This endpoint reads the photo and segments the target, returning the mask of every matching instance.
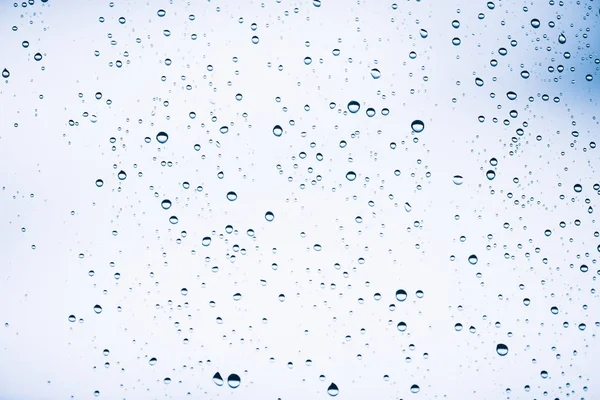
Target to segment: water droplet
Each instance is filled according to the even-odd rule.
[[[102,312],[102,308],[99,304],[95,305],[93,309],[96,314],[100,314]]]
[[[125,24],[126,22],[126,21],[125,17],[119,17],[118,21],[119,21],[120,24]]]
[[[349,181],[354,181],[356,178],[356,173],[352,171],[348,171],[346,175],[346,179]]]
[[[222,386],[224,382],[222,377],[218,371],[213,377],[212,379],[214,383],[218,386]]]
[[[540,25],[541,25],[539,20],[534,18],[534,19],[531,20],[531,26],[536,29],[540,27]]]
[[[230,374],[227,379],[227,381],[228,385],[232,388],[236,388],[240,386],[241,382],[241,381],[240,377],[236,374]]]
[[[420,32],[420,36],[423,38],[427,38],[428,36],[428,31],[424,29],[421,29]]]
[[[397,300],[401,302],[404,302],[407,298],[407,293],[405,290],[401,289],[397,290],[395,295]]]
[[[554,306],[552,306],[551,309],[551,313],[555,315],[557,315],[559,311],[558,307]]]
[[[477,256],[473,254],[474,255],[470,255],[468,258],[469,263],[473,265],[477,264],[478,260],[478,258]]]
[[[376,112],[373,108],[368,108],[366,111],[366,115],[369,117],[371,117],[375,116]]]
[[[497,354],[501,356],[506,356],[508,353],[508,347],[504,344],[497,344],[496,349]]]
[[[488,180],[493,180],[495,178],[496,174],[493,170],[489,170],[486,172],[486,176]]]
[[[268,222],[272,222],[274,219],[274,214],[270,211],[268,211],[267,213],[266,211],[265,218]]]
[[[260,39],[259,38],[258,36],[254,36],[251,38],[251,42],[254,44],[258,44]]]
[[[5,67],[2,72],[2,77],[4,78],[8,78],[10,75],[10,73]]]
[[[212,240],[211,239],[211,238],[207,236],[202,239],[202,245],[206,247],[210,245]]]
[[[168,138],[168,134],[165,132],[160,132],[156,135],[156,139],[159,143],[163,144],[167,142]]]
[[[452,44],[456,46],[458,46],[462,43],[461,42],[460,38],[456,37],[452,39]]]
[[[507,98],[510,100],[515,100],[517,98],[517,94],[515,92],[511,91],[510,91],[508,92],[507,93]]]
[[[476,85],[480,87],[482,87],[484,85],[484,81],[480,78],[478,76],[475,80]]]
[[[160,17],[164,17],[166,15],[166,11],[162,9],[160,9],[157,11],[157,15]]]
[[[381,73],[378,69],[374,68],[371,71],[371,76],[375,79],[379,79],[381,77]]]
[[[280,125],[276,125],[275,127],[274,125],[273,132],[274,136],[278,137],[282,136],[283,130],[281,126]]]
[[[414,393],[415,394],[419,392],[420,391],[420,387],[418,385],[414,384],[413,384],[410,389],[411,393]]]
[[[226,134],[228,132],[229,128],[226,126],[222,126],[220,129],[220,133],[222,134]]]
[[[404,322],[399,322],[397,326],[397,329],[401,332],[402,332],[406,331],[407,327],[407,324]]]
[[[424,129],[424,123],[420,120],[415,120],[411,123],[411,127],[414,132],[419,133],[423,131]]]
[[[231,191],[229,192],[228,192],[226,196],[229,201],[235,201],[237,198],[237,194],[235,192]]]
[[[97,179],[95,183],[97,187],[102,187],[104,183],[102,179]]]
[[[42,59],[42,54],[40,53],[36,53],[34,56],[34,60],[39,61],[43,60]]]
[[[336,384],[335,383],[331,383],[328,388],[327,391],[328,394],[333,397],[333,396],[337,396],[339,394],[339,390]]]
[[[168,210],[172,205],[171,201],[167,199],[166,199],[161,202],[161,206],[164,210]]]
[[[406,212],[411,212],[412,208],[413,207],[409,204],[411,203],[405,202],[404,207]]]
[[[304,60],[304,64],[306,65],[310,65],[312,62],[312,58],[308,57],[305,57]]]
[[[456,175],[453,177],[453,181],[455,185],[462,185],[463,183],[463,177],[460,175]]]
[[[24,41],[23,40],[22,45],[24,48],[28,48],[30,43],[28,41]]]
[[[69,315],[68,319],[70,323],[71,322],[75,322],[76,320],[76,319],[75,315]]]
[[[577,194],[578,193],[582,192],[582,185],[580,184],[575,184],[574,186],[574,190]]]
[[[156,365],[157,361],[158,360],[154,357],[153,357],[149,359],[149,365],[152,366]]]
[[[321,7],[321,0],[314,0],[313,3],[314,6],[318,8],[319,7]]]
[[[587,74],[586,76],[586,80],[588,81],[592,81],[593,80],[593,76],[591,74]]]
[[[171,382],[171,378],[167,377],[166,378],[165,377],[163,381],[164,383],[165,384],[170,384]]]
[[[169,222],[172,224],[177,224],[178,222],[178,217],[176,216],[172,216],[169,218]]]
[[[118,173],[118,179],[121,180],[125,180],[127,178],[127,174],[122,170]]]
[[[522,78],[527,79],[530,77],[530,73],[528,71],[524,70],[522,71],[521,72],[521,76]]]
[[[233,300],[236,301],[237,301],[241,300],[242,296],[240,293],[235,293],[233,296]]]
[[[350,101],[347,106],[349,111],[352,113],[356,113],[358,112],[360,108],[360,104],[356,101],[352,100],[354,101]]]
[[[561,33],[558,38],[558,42],[561,44],[565,44],[567,40],[567,39],[565,35]]]

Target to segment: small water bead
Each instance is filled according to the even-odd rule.
[[[96,314],[100,314],[102,311],[102,307],[100,305],[96,304],[93,308],[93,309]]]
[[[567,40],[567,39],[565,35],[561,33],[558,38],[558,42],[561,44],[565,44]]]
[[[468,258],[469,263],[473,265],[477,264],[478,260],[478,258],[477,256],[473,254],[474,255],[470,255]]]
[[[385,116],[389,115],[389,110],[388,108],[384,108],[381,110],[381,114],[384,116]]]
[[[237,194],[235,192],[231,191],[229,192],[228,192],[226,196],[229,201],[235,201],[237,198]]]
[[[366,115],[369,117],[371,117],[375,116],[376,112],[373,108],[368,108],[366,111]]]
[[[452,43],[454,46],[458,46],[462,43],[461,42],[460,38],[456,37],[452,39]]]
[[[283,130],[281,126],[279,125],[275,125],[272,131],[274,135],[274,136],[278,137],[282,136]]]
[[[102,187],[104,184],[103,180],[101,179],[97,179],[95,183],[97,187]]]
[[[407,324],[404,322],[399,322],[397,326],[397,329],[401,332],[405,332],[407,328]]]
[[[496,349],[497,354],[501,356],[506,356],[508,353],[508,347],[504,344],[497,344]]]
[[[214,383],[218,386],[222,386],[224,382],[223,378],[222,377],[218,371],[217,373],[215,373],[212,379]]]
[[[338,386],[334,383],[331,383],[328,388],[327,391],[328,394],[333,397],[338,395],[339,394],[339,390]]]
[[[373,68],[371,71],[371,76],[375,79],[379,79],[381,76],[381,71],[380,73],[379,69]]]
[[[413,51],[412,50],[409,54],[409,58],[412,59],[416,59],[417,55],[417,53]]]
[[[499,48],[498,53],[502,56],[506,56],[508,52],[506,48]]]
[[[476,85],[480,87],[482,87],[484,85],[484,81],[480,78],[478,76],[475,80]]]
[[[230,129],[226,126],[222,126],[219,130],[221,134],[226,134],[229,130]]]
[[[403,302],[407,299],[407,293],[405,290],[401,289],[399,289],[398,291],[397,289],[395,296],[398,301]]]
[[[306,65],[310,65],[312,62],[312,58],[310,57],[305,57],[304,60],[304,64]]]
[[[586,80],[588,81],[592,81],[593,80],[593,76],[591,74],[587,74],[586,76]]]
[[[272,222],[274,219],[274,214],[270,211],[269,211],[265,213],[265,218],[268,222]]]
[[[415,394],[419,392],[420,391],[420,387],[418,385],[414,384],[413,384],[410,389],[411,393]]]
[[[552,306],[550,310],[553,315],[557,315],[559,311],[558,307],[554,306]]]
[[[496,158],[491,158],[490,161],[489,160],[491,166],[497,166],[498,162]]]
[[[4,78],[8,78],[10,75],[10,73],[5,67],[2,72],[2,77]]]
[[[421,29],[420,32],[420,36],[423,38],[427,38],[428,36],[428,31],[424,29]]]
[[[540,27],[540,25],[541,25],[539,20],[535,18],[531,20],[531,26],[536,29]]]
[[[507,93],[507,98],[510,100],[515,100],[517,98],[517,94],[515,92],[511,91],[510,91],[508,92]]]
[[[164,17],[166,15],[166,11],[162,9],[160,9],[157,11],[157,15],[160,17]]]
[[[360,109],[360,104],[356,101],[352,100],[354,101],[350,101],[347,106],[349,112],[350,111],[352,113],[357,113]]]
[[[24,48],[28,48],[29,47],[29,43],[28,41],[24,41],[23,40],[22,45]]]
[[[486,176],[488,180],[493,180],[495,178],[496,174],[493,170],[489,170],[486,172]]]
[[[207,236],[203,238],[201,242],[202,246],[207,247],[211,244],[212,239],[208,236]]]
[[[169,222],[174,225],[178,223],[178,217],[176,216],[172,216],[169,218]]]
[[[76,319],[75,315],[69,315],[68,319],[70,323],[71,321],[72,323],[76,321]]]
[[[522,73],[520,74],[522,78],[527,79],[530,77],[530,73],[528,71],[524,70],[520,72]]]
[[[39,61],[43,60],[42,59],[42,54],[40,53],[36,53],[34,56],[34,60]]]
[[[153,357],[149,359],[149,365],[152,366],[156,365],[157,363],[157,358]]]
[[[452,27],[456,29],[458,29],[460,26],[460,22],[457,20],[453,20],[452,23]]]
[[[453,183],[458,186],[463,184],[463,177],[460,175],[455,175],[453,178]]]
[[[121,180],[121,181],[126,179],[127,178],[127,174],[122,170],[118,173],[118,176],[117,174],[119,180]]]
[[[582,185],[580,184],[575,184],[573,188],[576,193],[578,193],[582,192]]]
[[[411,124],[411,128],[414,132],[419,133],[423,131],[424,129],[424,125],[423,121],[419,120],[414,120]]]
[[[333,51],[332,49],[332,54],[335,56],[339,56],[340,54],[340,50],[338,49],[334,49]]]
[[[356,173],[352,171],[348,171],[346,175],[346,179],[349,181],[354,181],[356,178]]]
[[[120,24],[125,24],[126,22],[126,21],[125,17],[119,17],[118,21],[119,21]]]
[[[241,378],[236,374],[230,374],[227,379],[227,384],[228,382],[229,387],[234,388],[234,389],[240,386],[241,382]]]
[[[260,39],[259,38],[258,36],[254,36],[251,38],[251,42],[254,44],[258,44]]]
[[[156,136],[156,140],[160,143],[163,144],[167,142],[168,140],[168,134],[165,132],[160,131]]]

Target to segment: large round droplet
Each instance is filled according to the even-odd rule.
[[[102,308],[99,304],[95,305],[93,309],[96,314],[100,314],[102,312]]]
[[[413,384],[410,389],[411,393],[414,393],[415,394],[419,392],[420,391],[420,387],[418,385],[414,384]]]
[[[424,129],[424,125],[423,121],[419,120],[415,120],[411,123],[411,127],[414,132],[419,133],[423,131]]]
[[[201,244],[202,242],[202,245],[206,247],[210,245],[212,240],[209,236],[203,238]]]
[[[371,76],[375,79],[379,79],[381,77],[381,73],[378,69],[374,68],[371,71]]]
[[[125,180],[127,178],[127,174],[122,170],[118,173],[118,179],[121,180]]]
[[[488,180],[492,180],[494,179],[496,175],[494,171],[493,170],[489,170],[486,172],[486,176]]]
[[[104,183],[102,179],[97,179],[95,183],[97,187],[102,187]]]
[[[168,134],[165,132],[160,132],[156,135],[156,139],[159,143],[163,144],[167,142],[168,138]]]
[[[497,344],[496,349],[497,354],[501,356],[506,356],[508,353],[508,347],[504,344]]]
[[[580,184],[575,184],[574,186],[574,190],[577,194],[578,193],[582,192],[582,185]]]
[[[346,175],[346,179],[349,181],[354,181],[356,178],[356,173],[352,171],[348,171]]]
[[[279,125],[274,126],[272,133],[273,131],[274,136],[278,137],[282,136],[283,130],[281,126]]]
[[[215,384],[219,386],[222,386],[224,382],[222,377],[218,371],[213,377],[212,379]]]
[[[167,199],[166,199],[161,202],[161,206],[164,210],[168,210],[172,205],[171,201]]]
[[[228,377],[227,381],[228,385],[232,388],[236,388],[240,386],[241,382],[239,375],[235,374],[230,374]]]
[[[517,98],[517,94],[515,92],[511,91],[510,91],[508,92],[507,93],[507,98],[510,100],[515,100]]]
[[[357,113],[360,109],[360,104],[356,101],[352,100],[354,101],[350,101],[347,106],[349,111],[352,113]]]
[[[455,175],[453,178],[453,183],[456,185],[462,185],[463,183],[463,177],[460,175]]]
[[[401,302],[405,301],[407,298],[407,293],[405,290],[401,289],[400,289],[396,291],[396,299]]]
[[[231,191],[229,192],[228,192],[226,196],[229,201],[235,201],[237,198],[237,194],[235,192]]]
[[[154,357],[153,357],[149,359],[149,365],[152,366],[156,365],[157,361],[158,360]]]
[[[269,211],[265,213],[265,218],[268,222],[272,222],[274,219],[274,214],[270,211]]]
[[[3,69],[2,73],[2,77],[4,78],[8,78],[10,76],[10,72],[5,68],[6,69]]]
[[[339,390],[336,384],[335,383],[331,383],[328,388],[327,391],[328,394],[333,397],[333,396],[337,396],[339,394]]]
[[[531,26],[536,29],[540,27],[540,25],[541,25],[539,20],[535,18],[531,20]]]
[[[477,264],[478,260],[478,258],[477,256],[473,254],[474,255],[470,255],[468,258],[469,263],[473,265]]]
[[[398,323],[397,328],[400,332],[402,332],[406,331],[407,327],[407,325],[404,321]]]

